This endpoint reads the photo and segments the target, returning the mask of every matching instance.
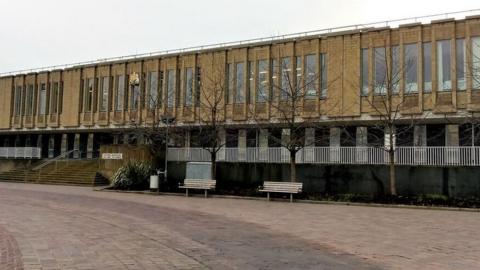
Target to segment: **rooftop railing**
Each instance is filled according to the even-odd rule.
[[[322,36],[338,32],[361,30],[366,30],[374,28],[379,28],[388,27],[393,28],[403,24],[420,23],[429,23],[434,20],[449,19],[462,19],[468,16],[480,14],[480,9],[467,10],[414,17],[374,22],[363,24],[348,25],[344,26],[287,34],[260,38],[248,39],[239,41],[219,43],[169,50],[158,51],[154,52],[121,56],[117,57],[105,58],[89,61],[58,65],[29,69],[20,70],[0,73],[0,77],[7,76],[64,69],[115,62],[139,59],[177,54],[197,52],[205,50],[228,48],[266,42],[272,42],[290,39],[298,39],[307,37]]]
[[[398,147],[395,151],[395,165],[421,166],[480,166],[480,147]],[[296,162],[300,164],[319,164],[384,165],[389,164],[389,154],[384,148],[378,147],[306,147],[297,152],[296,157]],[[222,148],[217,154],[217,161],[222,162],[247,163],[290,163],[290,153],[286,148],[278,147],[258,147],[256,148]],[[193,161],[210,161],[210,154],[207,150],[200,148],[169,148],[168,153],[168,160],[184,162]]]

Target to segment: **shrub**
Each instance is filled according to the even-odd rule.
[[[132,161],[123,166],[117,170],[112,179],[112,186],[114,189],[133,190],[144,190],[149,188],[149,177],[152,170],[152,166],[150,162],[142,161]]]

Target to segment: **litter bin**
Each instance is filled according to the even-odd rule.
[[[157,175],[151,175],[150,178],[150,190],[158,190],[159,186],[159,176]]]

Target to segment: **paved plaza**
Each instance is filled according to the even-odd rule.
[[[449,211],[292,203],[249,200],[171,196],[158,196],[94,191],[90,188],[6,183],[0,183],[0,269],[235,269],[480,269],[480,213]]]

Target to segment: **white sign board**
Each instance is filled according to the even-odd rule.
[[[123,154],[121,153],[102,153],[102,159],[116,160],[120,160],[123,159]]]

